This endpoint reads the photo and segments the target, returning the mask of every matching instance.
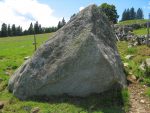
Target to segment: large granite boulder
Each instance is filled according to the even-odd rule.
[[[80,96],[82,97],[90,95],[92,93],[99,93],[107,90],[117,83],[119,86],[124,87],[126,86],[126,82],[125,75],[123,71],[123,66],[121,61],[117,50],[115,41],[116,39],[111,28],[110,24],[108,20],[98,9],[96,5],[91,5],[80,12],[74,17],[62,28],[56,32],[52,39],[47,40],[35,53],[32,58],[26,61],[11,77],[9,81],[8,89],[17,97],[23,100],[27,99],[34,96],[53,96],[51,95],[57,96],[65,94],[73,96]]]

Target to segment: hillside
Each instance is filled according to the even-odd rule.
[[[147,28],[140,28],[142,29],[133,30],[133,33],[137,35],[146,35],[147,33]]]
[[[150,22],[150,20],[142,19],[140,20],[130,20],[118,22],[118,25],[126,25],[139,24],[144,24],[148,22],[149,20]]]
[[[133,43],[135,38],[134,37],[134,36],[138,39],[139,37],[143,37],[147,38],[147,24],[148,20],[128,20],[130,21],[126,21],[120,22],[116,25],[121,28],[122,26],[126,26],[126,28],[131,28],[133,31],[134,35],[133,37],[130,37],[129,42],[125,41],[118,42],[118,49],[123,62],[124,62],[127,75],[127,80],[128,78],[129,84],[128,89],[130,97],[130,104],[129,113],[138,113],[136,112],[143,113],[149,113],[150,109],[149,110],[150,100],[150,89],[149,87],[150,83],[150,79],[149,75],[150,71],[150,68],[147,66],[145,70],[141,68],[143,61],[145,64],[146,60],[146,59],[150,58],[149,56],[150,54],[150,48],[143,44],[142,45],[130,46],[129,45]],[[127,57],[128,55],[130,55],[134,57],[127,59]],[[129,36],[131,34],[128,32],[125,37],[125,38]]]
[[[128,26],[133,28],[133,33],[136,35],[146,35],[147,33],[147,22],[150,21],[150,20],[143,19],[141,20],[130,20],[118,22],[119,23],[115,25],[120,26]]]
[[[145,45],[144,45],[133,47],[128,48],[128,42],[124,41],[120,41],[122,42],[118,42],[118,49],[121,57],[124,64],[129,64],[125,66],[126,74],[127,72],[127,77],[129,81],[128,92],[129,90],[130,104],[130,108],[129,113],[149,113],[150,109],[149,110],[150,100],[150,87],[149,89],[150,81],[149,73],[150,71],[148,67],[146,70],[146,71],[141,70],[140,67],[140,66],[145,59],[150,58],[149,56],[150,54],[150,48]],[[133,55],[133,57],[129,59],[126,58],[127,55]]]

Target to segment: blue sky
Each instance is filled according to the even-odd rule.
[[[62,19],[64,16],[65,20],[69,20],[70,16],[74,14],[74,13],[78,13],[80,8],[86,7],[91,4],[94,4],[99,5],[103,3],[113,4],[115,5],[119,15],[120,15],[120,18],[118,19],[121,19],[122,11],[123,13],[124,9],[134,7],[137,11],[137,8],[142,8],[144,13],[144,16],[147,20],[148,16],[148,13],[150,13],[150,0],[127,0],[129,1],[121,0],[76,0],[77,1],[73,0],[0,0],[0,24],[4,23],[9,24],[16,24],[17,26],[20,25],[24,28],[22,29],[28,29],[29,26],[31,22],[34,23],[37,21],[43,26],[41,27],[57,26],[59,20],[63,20]]]
[[[120,16],[121,18],[122,12],[123,12],[125,8],[129,8],[134,7],[135,9],[140,8],[142,8],[143,9],[145,18],[148,18],[148,12],[150,12],[150,9],[148,9],[149,5],[149,2],[150,0],[39,0],[39,2],[47,4],[53,9],[55,10],[55,15],[58,16],[63,16],[67,18],[74,13],[78,12],[79,11],[79,7],[85,7],[89,5],[90,4],[94,4],[99,5],[103,3],[114,4],[116,6],[118,13]]]

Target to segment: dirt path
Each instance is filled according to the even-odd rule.
[[[147,88],[147,86],[138,84],[130,84],[128,88],[130,96],[130,103],[131,107],[130,108],[129,113],[150,113],[150,99],[144,95],[145,92]]]

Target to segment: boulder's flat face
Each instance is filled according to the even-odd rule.
[[[17,97],[23,100],[33,96],[50,96],[54,95],[57,96],[65,94],[73,96],[80,96],[82,97],[90,95],[92,93],[99,93],[108,90],[112,85],[116,83],[120,84],[120,86],[125,87],[126,83],[125,75],[123,72],[123,66],[119,57],[115,43],[115,37],[112,30],[110,25],[107,19],[98,9],[96,5],[91,5],[80,12],[67,23],[63,28],[56,32],[52,39],[50,39],[41,46],[36,52],[33,57],[26,61],[11,77],[9,81],[8,89]]]

